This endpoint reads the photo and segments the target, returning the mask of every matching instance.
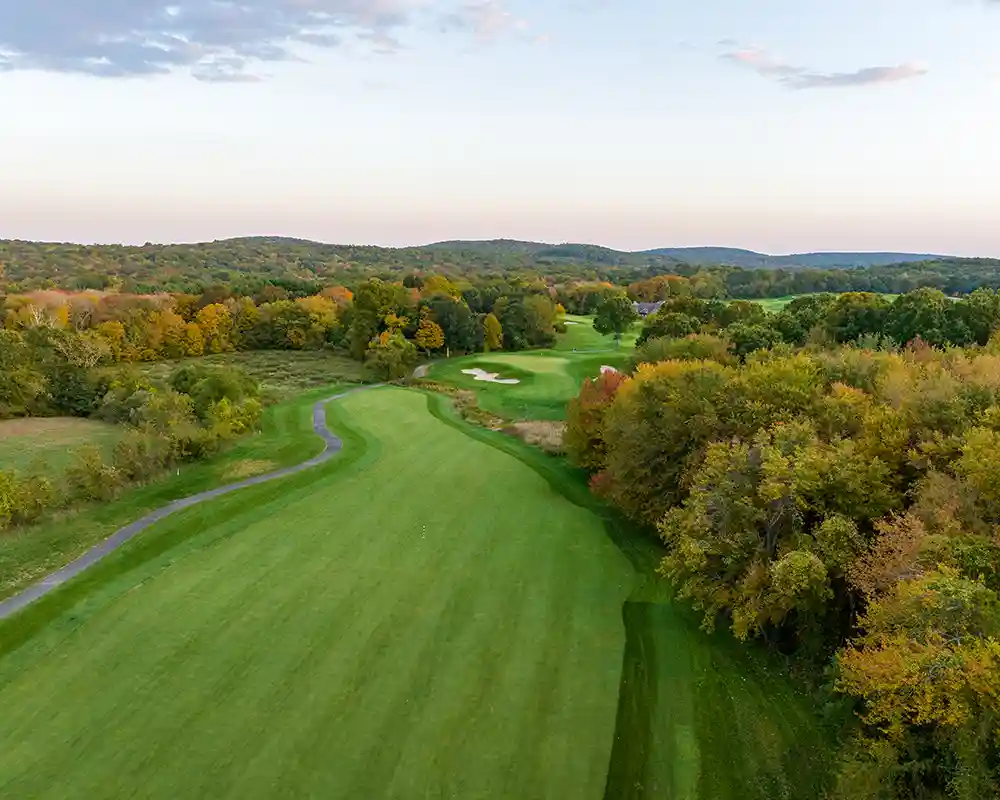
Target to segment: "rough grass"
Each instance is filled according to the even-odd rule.
[[[256,351],[210,355],[199,358],[159,362],[147,365],[143,368],[155,377],[164,377],[179,366],[191,363],[198,363],[236,366],[243,369],[260,382],[263,389],[285,394],[291,394],[340,382],[348,383],[364,381],[367,377],[364,365],[344,355],[327,350],[317,351]]]
[[[210,460],[184,466],[145,486],[129,489],[115,501],[62,514],[30,527],[6,532],[0,537],[0,599],[7,597],[72,560],[122,526],[172,500],[239,479],[231,474],[233,470],[245,469],[248,462],[268,461],[276,468],[298,463],[320,452],[322,444],[312,431],[311,410],[314,401],[344,390],[343,386],[333,385],[300,395],[294,399],[265,409],[260,433],[249,435],[238,440]]]
[[[689,798],[693,800],[762,800],[823,797],[828,743],[809,706],[767,658],[721,634],[710,638],[650,575],[660,549],[599,504],[587,490],[585,476],[513,438],[462,423],[442,399],[397,389],[377,389],[331,405],[329,415],[347,441],[342,457],[293,478],[247,490],[165,520],[87,573],[0,627],[0,796],[112,798],[141,791],[143,797],[345,797]]]
[[[120,436],[122,430],[116,426],[88,419],[65,417],[51,418],[23,418],[0,421],[0,469],[14,469],[22,472],[30,470],[52,476],[60,474],[70,462],[76,449],[84,444],[93,444],[106,451],[110,451]]]

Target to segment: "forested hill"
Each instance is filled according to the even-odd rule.
[[[951,260],[948,256],[924,254],[882,252],[828,252],[782,255],[769,255],[743,249],[712,247],[695,247],[691,248],[663,248],[645,251],[649,254],[667,256],[694,265],[718,265],[735,266],[748,269],[809,268],[828,269],[846,269],[882,266],[894,264],[944,260]]]
[[[209,286],[225,284],[235,293],[253,294],[266,284],[278,284],[293,292],[309,295],[330,284],[353,286],[372,275],[396,281],[417,274],[440,274],[477,283],[495,278],[546,281],[549,285],[588,281],[604,281],[624,285],[658,275],[697,276],[697,296],[770,297],[822,291],[841,292],[850,290],[902,293],[921,286],[932,286],[951,294],[968,292],[980,286],[1000,288],[1000,260],[933,258],[915,262],[836,268],[831,266],[849,257],[875,259],[903,258],[905,254],[816,254],[808,258],[827,259],[826,267],[739,267],[725,264],[724,254],[731,251],[715,248],[697,250],[687,257],[707,258],[715,252],[717,260],[694,264],[663,252],[628,253],[588,244],[551,244],[501,240],[478,242],[448,242],[405,248],[328,244],[283,237],[251,237],[203,243],[135,246],[66,244],[0,240],[0,293],[47,289],[199,293]]]

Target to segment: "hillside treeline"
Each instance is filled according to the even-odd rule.
[[[801,293],[863,291],[897,294],[923,287],[937,288],[949,294],[964,294],[980,287],[1000,288],[1000,261],[988,259],[954,259],[853,269],[748,269],[689,265],[669,256],[646,253],[625,253],[589,245],[533,246],[528,243],[458,243],[396,249],[367,246],[332,245],[281,238],[243,238],[209,243],[141,246],[57,244],[0,240],[0,287],[12,294],[42,289],[114,291],[127,294],[174,293],[199,294],[217,284],[225,284],[236,294],[250,296],[271,284],[297,295],[317,294],[326,287],[339,284],[353,289],[371,276],[394,282],[409,276],[444,275],[453,280],[522,279],[529,281],[542,280],[552,288],[579,282],[608,282],[622,286],[661,274],[697,279],[697,296],[747,298],[779,297]]]
[[[1000,346],[998,296],[984,289],[960,304],[924,289],[890,303],[869,295],[801,299],[777,316],[763,315],[745,305],[719,306],[701,301],[666,307],[648,321],[632,375],[608,374],[587,383],[569,409],[566,445],[576,462],[591,471],[593,489],[634,520],[654,528],[667,548],[660,571],[702,615],[705,627],[726,626],[738,639],[759,639],[811,667],[824,667],[826,692],[854,704],[860,721],[845,742],[834,795],[839,798],[957,798],[967,800],[1000,797]],[[754,348],[744,340],[745,328],[759,326],[779,337]]]

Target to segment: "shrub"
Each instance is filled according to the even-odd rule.
[[[75,451],[72,461],[66,471],[65,476],[69,497],[76,500],[93,501],[107,501],[116,497],[125,481],[125,476],[112,464],[107,463],[99,449],[92,445],[83,445]]]

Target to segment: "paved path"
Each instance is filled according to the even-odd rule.
[[[300,464],[242,480],[238,482],[173,501],[126,526],[70,563],[14,596],[0,602],[0,620],[7,618],[76,576],[155,523],[175,512],[241,489],[270,481],[300,472],[327,461],[341,450],[343,441],[326,427],[325,407],[327,403],[363,389],[375,388],[374,385],[341,393],[319,401],[313,407],[313,429],[323,439],[324,449],[320,454]]]

